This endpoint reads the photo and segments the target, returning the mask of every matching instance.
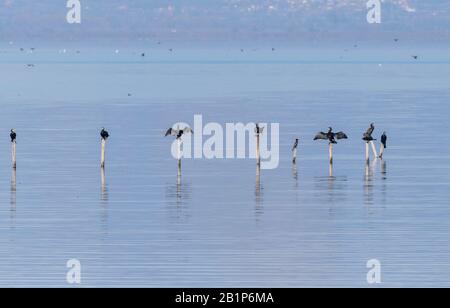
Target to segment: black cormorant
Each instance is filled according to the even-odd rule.
[[[176,139],[180,139],[184,134],[191,133],[193,134],[193,132],[191,128],[187,127],[183,129],[177,129],[169,128],[166,133],[165,136],[176,136]]]
[[[320,132],[315,136],[314,140],[327,140],[332,144],[337,144],[336,139],[338,140],[343,139],[348,139],[347,135],[346,134],[342,132],[334,133],[332,127],[329,127],[329,129],[327,133],[324,132]]]
[[[255,131],[256,135],[257,133],[258,135],[263,133],[264,129],[264,127],[260,127],[259,123],[256,123]]]
[[[292,151],[296,150],[298,148],[299,140],[300,139],[295,139],[295,142],[293,146]]]
[[[367,142],[368,142],[372,141],[377,140],[373,138],[372,135],[375,129],[374,123],[371,123],[369,128],[363,135],[363,140]]]
[[[385,131],[381,137],[381,142],[386,150],[387,146],[387,136]]]
[[[10,134],[11,142],[14,143],[16,142],[17,135],[14,129],[11,129]]]
[[[109,131],[104,130],[106,129],[104,128],[103,127],[100,134],[102,139],[106,141],[109,137],[110,136],[108,132]]]

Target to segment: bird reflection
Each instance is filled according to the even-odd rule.
[[[332,217],[335,211],[334,206],[339,203],[343,202],[347,199],[346,192],[346,187],[347,179],[345,176],[341,176],[337,177],[334,173],[334,165],[330,163],[329,168],[329,172],[327,176],[316,177],[315,182],[316,187],[315,191],[319,200],[321,200],[320,203],[326,204],[330,206],[329,212]]]
[[[382,201],[385,205],[387,201],[387,163],[386,161],[382,161],[381,164],[382,186],[381,184]]]
[[[109,199],[108,188],[106,181],[106,179],[105,168],[101,168],[101,200],[106,203]]]
[[[381,169],[382,179],[385,180],[387,179],[387,162],[383,160],[381,163]]]
[[[185,182],[184,184],[183,179],[181,173],[182,172],[178,172],[175,184],[173,184],[167,185],[166,194],[167,201],[170,206],[176,205],[177,208],[181,208],[181,207],[186,201],[190,199],[190,191],[189,187]]]
[[[295,188],[298,188],[298,173],[297,164],[295,163],[293,163],[292,168],[292,174],[293,178],[295,181]]]

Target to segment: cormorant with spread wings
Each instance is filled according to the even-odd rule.
[[[332,127],[329,127],[329,129],[327,133],[323,132],[319,132],[315,137],[314,140],[327,140],[332,144],[337,144],[336,139],[339,140],[344,139],[348,139],[347,135],[343,132],[340,132],[334,133]]]
[[[166,133],[165,136],[176,136],[176,139],[180,139],[184,134],[191,133],[193,134],[193,132],[191,128],[187,127],[183,129],[177,129],[169,128]]]

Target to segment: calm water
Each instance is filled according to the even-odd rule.
[[[407,48],[372,51],[356,51],[343,55],[330,51],[281,50],[277,51],[256,50],[242,54],[234,50],[177,50],[171,54],[159,49],[142,60],[137,49],[123,51],[84,49],[78,55],[72,51],[62,54],[56,49],[38,50],[32,54],[5,47],[0,54],[0,129],[4,136],[0,142],[0,221],[0,286],[66,286],[66,262],[74,257],[82,262],[82,286],[224,287],[366,286],[366,262],[373,258],[381,260],[383,286],[450,286],[450,259],[450,144],[442,140],[448,127],[450,57],[442,50],[422,50],[419,62],[409,61],[410,52]],[[202,114],[205,122],[278,122],[281,130],[281,160],[279,169],[257,171],[253,160],[184,160],[182,178],[177,178],[177,167],[169,152],[172,140],[163,137],[165,130],[177,121],[192,123],[194,114]],[[366,170],[361,136],[370,122],[376,122],[376,137],[386,130],[390,138],[385,160],[373,162]],[[312,142],[314,134],[330,125],[349,134],[350,139],[336,145],[333,175],[329,174],[326,143]],[[110,131],[105,174],[99,169],[100,147],[98,132],[103,125]],[[18,172],[11,171],[9,131],[13,126],[18,132]],[[290,163],[290,147],[297,136],[302,140],[296,169]]]

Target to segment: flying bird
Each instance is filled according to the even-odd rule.
[[[177,129],[169,128],[166,133],[165,136],[165,137],[170,136],[176,136],[176,139],[180,139],[184,134],[192,133],[193,135],[193,131],[191,128],[187,127],[183,129]]]
[[[110,136],[108,131],[105,130],[105,128],[102,128],[100,135],[102,139],[106,141]]]
[[[12,143],[16,143],[17,134],[16,133],[14,129],[11,129],[10,134],[11,141]]]
[[[368,142],[376,140],[376,139],[373,138],[372,135],[375,129],[374,123],[371,123],[369,129],[364,133],[363,138],[364,141]]]
[[[344,139],[348,139],[347,135],[343,132],[334,133],[332,127],[329,127],[329,129],[327,133],[323,132],[319,132],[314,139],[315,140],[327,140],[332,144],[337,144],[336,139],[339,140]]]

